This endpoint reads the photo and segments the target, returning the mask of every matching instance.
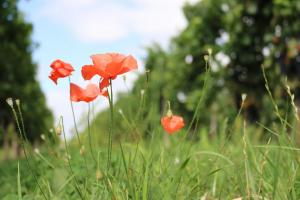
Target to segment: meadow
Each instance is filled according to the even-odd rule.
[[[243,114],[243,104],[247,97],[243,94],[241,106],[232,119],[225,116],[218,126],[218,130],[214,134],[205,128],[201,128],[201,123],[196,115],[204,115],[196,109],[192,121],[176,133],[170,134],[163,130],[158,118],[151,132],[145,135],[146,129],[139,125],[150,123],[147,117],[140,115],[136,118],[132,117],[132,113],[126,112],[126,104],[113,104],[112,95],[108,94],[108,98],[111,108],[101,114],[109,117],[107,121],[97,118],[94,122],[90,122],[90,115],[93,111],[89,104],[87,127],[83,133],[75,133],[71,142],[65,139],[64,120],[74,120],[61,118],[58,126],[42,136],[43,145],[39,147],[33,147],[26,142],[25,126],[22,121],[22,113],[19,108],[20,102],[11,102],[20,133],[23,137],[24,154],[22,159],[1,163],[0,190],[0,199],[117,199],[211,199],[300,199],[299,155],[300,151],[297,144],[297,116],[292,114],[293,118],[283,118],[266,83],[266,92],[273,103],[274,109],[274,116],[278,119],[271,127],[267,127],[260,123],[248,123]],[[206,81],[203,86],[203,97],[208,91],[210,82]],[[198,109],[204,103],[200,97]],[[125,124],[122,128],[117,128],[121,121]],[[143,108],[143,97],[138,104],[142,105],[139,109]],[[209,81],[210,73],[208,69],[206,76]],[[293,101],[289,101],[290,107],[294,106]],[[104,125],[108,125],[108,130],[103,130]]]

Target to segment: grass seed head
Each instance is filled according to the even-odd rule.
[[[11,98],[7,98],[6,101],[8,105],[12,108],[13,108],[13,99]]]

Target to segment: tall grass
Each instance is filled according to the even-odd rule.
[[[25,152],[32,152],[30,158],[16,162],[2,163],[0,169],[0,199],[144,199],[237,199],[300,199],[300,177],[299,173],[300,149],[296,146],[297,124],[297,115],[290,121],[282,117],[268,87],[267,79],[265,78],[267,91],[273,103],[276,116],[280,119],[280,123],[273,127],[267,127],[260,123],[254,124],[248,124],[241,114],[241,110],[237,113],[235,119],[230,123],[224,118],[218,133],[212,136],[204,129],[196,129],[194,134],[199,135],[200,140],[190,140],[186,137],[187,129],[172,135],[166,136],[159,124],[153,130],[149,138],[143,139],[141,134],[137,140],[131,140],[126,137],[134,132],[140,134],[142,130],[136,131],[137,118],[130,119],[120,110],[120,116],[129,128],[123,132],[127,136],[114,141],[110,132],[108,146],[101,143],[95,144],[97,140],[93,140],[94,144],[92,155],[80,150],[83,145],[88,145],[87,134],[81,135],[80,145],[71,142],[59,145],[45,142],[44,147],[33,153],[28,146],[24,145]],[[28,173],[28,168],[23,162],[32,162],[33,176]],[[199,123],[197,109],[192,123]],[[291,92],[291,106],[296,110]],[[200,97],[198,108],[203,101],[203,97]],[[145,103],[142,97],[139,106]],[[143,119],[139,111],[137,117]],[[114,123],[119,123],[116,119]],[[54,135],[50,137],[58,137]]]

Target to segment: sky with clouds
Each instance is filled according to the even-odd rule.
[[[65,119],[65,125],[67,130],[71,129],[73,125],[70,105],[69,100],[69,86],[67,80],[60,79],[57,86],[52,82],[48,78],[50,70],[49,66],[52,61],[59,58],[72,64],[76,71],[72,77],[72,81],[84,87],[87,83],[83,81],[80,75],[80,69],[82,65],[91,63],[89,56],[96,53],[117,52],[125,54],[131,54],[138,59],[139,70],[133,73],[126,75],[126,85],[121,77],[114,82],[115,93],[125,91],[132,86],[134,79],[138,74],[143,72],[143,59],[145,56],[145,52],[144,48],[154,42],[157,42],[164,46],[167,46],[169,39],[185,26],[186,24],[181,8],[187,2],[193,3],[198,0],[56,0],[30,1],[20,0],[19,7],[24,14],[27,21],[32,22],[34,27],[33,40],[40,45],[34,52],[34,60],[38,65],[38,75],[37,77],[46,96],[48,105],[53,111],[56,120],[62,115]],[[76,118],[79,120],[87,110],[87,105],[84,103],[75,103]],[[108,106],[107,100],[103,98],[97,98],[96,106],[98,111]]]

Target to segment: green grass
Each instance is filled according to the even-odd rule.
[[[271,100],[277,119],[270,128],[261,123],[251,124],[246,123],[240,108],[235,117],[225,116],[223,120],[218,120],[218,127],[216,133],[212,134],[207,131],[208,126],[199,121],[200,110],[208,88],[205,83],[202,95],[197,106],[193,120],[198,126],[198,131],[193,131],[194,125],[186,125],[185,129],[173,135],[166,134],[161,127],[156,115],[150,110],[145,111],[143,95],[137,112],[135,103],[128,105],[129,99],[125,101],[118,101],[114,106],[114,112],[102,112],[80,137],[76,137],[66,145],[65,140],[59,140],[56,134],[45,135],[44,145],[38,150],[33,150],[30,145],[26,145],[28,160],[24,158],[17,161],[0,162],[0,199],[20,199],[24,200],[35,199],[116,199],[169,200],[193,199],[197,200],[224,199],[300,199],[300,172],[299,168],[300,154],[298,131],[299,123],[296,119],[287,121],[289,117],[283,118],[268,87],[265,77],[267,91]],[[109,116],[113,114],[114,122],[112,133],[112,151],[111,158],[108,149],[110,145],[108,133],[111,126]],[[25,133],[21,118],[21,123],[16,120],[20,132]],[[292,112],[285,116],[294,116]],[[81,144],[86,148],[83,152]],[[225,115],[220,112],[219,117]],[[148,115],[139,115],[144,112]],[[123,110],[118,114],[119,109]]]
[[[152,133],[154,137],[134,142],[114,141],[112,155],[112,167],[107,172],[107,144],[94,144],[94,153],[98,159],[96,163],[91,157],[87,140],[83,140],[86,147],[84,157],[80,154],[80,147],[74,142],[69,148],[71,156],[70,161],[72,169],[71,173],[63,143],[55,146],[49,144],[41,149],[40,153],[31,153],[30,164],[47,199],[174,199],[232,199],[240,197],[244,199],[300,199],[300,178],[299,171],[300,149],[296,147],[294,136],[296,132],[291,130],[289,135],[285,129],[269,130],[248,125],[243,126],[242,120],[237,120],[230,140],[226,139],[228,135],[228,128],[224,127],[223,131],[215,135],[211,135],[204,131],[197,133],[201,139],[197,141],[191,141],[183,139],[184,131],[178,133],[174,135],[167,135],[159,128]],[[20,172],[18,172],[18,162],[7,162],[1,164],[0,173],[0,199],[45,199],[35,180],[31,175],[25,161],[20,159]],[[260,138],[261,134],[270,135],[264,140]]]

